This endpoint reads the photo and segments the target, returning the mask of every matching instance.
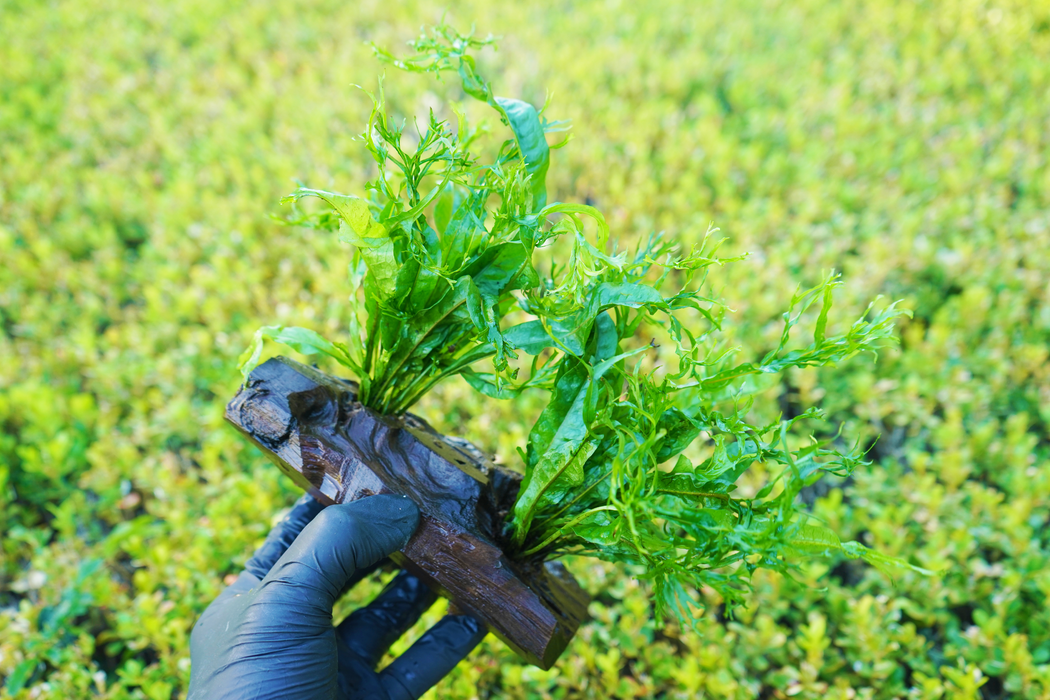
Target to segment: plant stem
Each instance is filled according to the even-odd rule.
[[[697,491],[688,491],[674,490],[656,489],[655,493],[661,494],[681,496],[690,496],[706,498],[714,498],[719,499],[725,502],[730,502],[732,499],[728,494],[720,493]]]
[[[554,520],[567,510],[578,501],[592,489],[611,475],[612,471],[611,469],[601,477],[592,483],[580,492],[571,500],[565,505],[548,518],[546,518],[547,521]]]
[[[528,556],[542,550],[548,546],[564,533],[566,529],[576,524],[590,514],[602,511],[617,510],[614,506],[604,506],[586,511],[576,516],[539,544],[523,552],[521,556]]]

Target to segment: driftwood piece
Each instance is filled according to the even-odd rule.
[[[324,504],[342,503],[378,493],[395,493],[410,497],[421,509],[421,525],[404,549],[391,557],[396,563],[412,572],[453,603],[488,623],[490,630],[528,661],[545,669],[552,667],[586,616],[588,597],[561,563],[511,559],[499,548],[501,526],[516,497],[521,476],[493,464],[468,442],[442,436],[412,414],[397,418],[379,414],[356,402],[356,385],[280,356],[260,365],[226,408],[225,417],[268,455],[290,478]]]

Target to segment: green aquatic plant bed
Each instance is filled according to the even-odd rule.
[[[456,129],[431,111],[424,123],[409,127],[391,118],[381,88],[362,138],[379,171],[362,197],[302,187],[283,200],[296,206],[289,223],[343,236],[353,247],[350,275],[349,335],[333,341],[302,327],[268,326],[259,330],[241,365],[246,377],[260,360],[264,340],[278,341],[301,353],[331,356],[359,381],[359,402],[380,413],[400,416],[441,381],[457,375],[493,399],[509,399],[529,390],[550,396],[520,453],[525,478],[504,529],[510,555],[545,559],[579,553],[639,567],[652,583],[657,618],[669,613],[688,625],[695,619],[696,590],[709,586],[731,604],[740,602],[756,567],[789,572],[804,554],[837,553],[864,560],[892,574],[904,569],[925,570],[840,538],[796,508],[798,493],[825,473],[848,476],[864,457],[840,437],[791,445],[787,436],[794,422],[820,419],[818,408],[762,425],[749,423],[750,395],[763,375],[832,364],[875,350],[893,339],[893,321],[904,313],[894,305],[872,306],[841,335],[826,333],[837,274],[787,300],[779,343],[756,362],[741,362],[719,336],[726,305],[705,284],[708,269],[740,259],[719,257],[713,231],[687,250],[654,234],[636,248],[619,249],[601,212],[592,206],[547,201],[545,179],[550,163],[549,135],[568,128],[524,101],[496,96],[469,53],[489,44],[441,25],[412,44],[417,53],[403,60],[377,48],[376,54],[390,65],[412,72],[458,75],[465,93],[492,106],[508,134],[486,160],[482,135],[455,104]],[[753,497],[736,496],[737,481],[757,462],[776,471]],[[297,206],[303,198],[320,198],[328,207],[306,211]],[[805,322],[813,324],[804,341],[794,339]]]
[[[478,68],[499,93],[541,106],[551,91],[550,119],[572,118],[578,138],[550,155],[548,201],[586,202],[601,210],[621,251],[660,231],[689,249],[712,222],[728,236],[718,253],[747,260],[710,268],[705,286],[730,305],[718,336],[752,362],[776,347],[794,288],[816,286],[827,269],[842,271],[826,333],[837,336],[879,294],[914,313],[894,320],[900,344],[832,366],[755,375],[750,420],[761,426],[819,405],[827,418],[794,422],[786,434],[791,447],[841,434],[860,441],[867,461],[845,480],[829,474],[799,495],[798,506],[842,537],[942,572],[934,578],[906,572],[892,577],[843,556],[801,558],[790,577],[760,568],[732,618],[712,589],[699,590],[706,611],[694,630],[653,620],[652,588],[638,567],[572,556],[561,559],[595,599],[571,649],[550,672],[528,665],[492,635],[426,697],[463,700],[710,698],[1046,700],[1050,695],[1050,311],[1050,151],[1046,141],[1050,84],[1050,4],[1013,1],[710,3],[699,13],[693,0],[500,3],[460,0],[447,4],[450,20],[503,35],[498,52],[477,52]],[[60,3],[7,2],[0,11],[0,676],[0,699],[167,700],[184,695],[190,674],[188,630],[302,492],[222,418],[223,401],[237,390],[236,360],[262,323],[304,326],[347,343],[347,247],[336,233],[276,228],[270,214],[296,177],[314,188],[365,195],[375,161],[353,136],[369,113],[373,54],[365,39],[393,47],[444,11],[427,2],[287,2],[66,0]],[[513,469],[549,394],[539,389],[497,402],[451,377],[410,408],[445,435],[463,435]],[[508,134],[489,106],[462,93],[460,82],[388,70],[387,113],[458,120],[441,106],[460,99],[474,125],[488,112],[491,135],[475,142],[487,160]],[[736,499],[755,496],[780,465],[755,463],[737,480]],[[345,377],[354,374],[333,361],[269,342],[262,355],[285,354]],[[386,581],[364,580],[339,603],[335,619],[370,601]],[[441,601],[392,650],[398,656],[446,612]],[[819,300],[792,330],[792,343],[810,344]],[[710,456],[700,439],[684,452],[694,465]]]

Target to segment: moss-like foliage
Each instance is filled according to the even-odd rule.
[[[866,461],[846,480],[829,474],[798,496],[814,519],[848,540],[943,571],[939,576],[894,575],[840,556],[803,558],[791,578],[760,568],[733,620],[720,615],[722,596],[703,586],[697,632],[653,620],[651,582],[637,579],[640,568],[580,557],[565,561],[594,597],[590,617],[555,670],[540,673],[491,635],[431,693],[439,699],[614,698],[1046,698],[1050,692],[1050,222],[1048,123],[1050,4],[1004,0],[921,3],[620,1],[591,2],[455,0],[448,18],[503,35],[498,53],[481,52],[477,65],[496,90],[540,106],[552,94],[549,118],[572,118],[579,137],[550,155],[547,201],[587,202],[603,212],[622,250],[633,250],[655,230],[688,248],[700,244],[711,221],[729,235],[718,255],[749,259],[708,269],[707,291],[731,304],[718,332],[739,362],[758,362],[777,345],[793,289],[817,286],[828,269],[843,271],[825,332],[840,335],[877,294],[915,314],[895,321],[901,344],[833,366],[751,376],[751,422],[763,426],[819,405],[828,418],[794,421],[786,435],[793,449],[841,433],[862,440]],[[300,325],[347,343],[346,247],[336,234],[277,228],[269,215],[298,178],[316,188],[360,194],[376,175],[374,159],[353,135],[372,107],[366,93],[351,88],[375,72],[370,40],[392,47],[442,12],[429,2],[169,0],[163,3],[73,0],[55,3],[0,1],[0,698],[166,700],[184,695],[190,671],[187,635],[198,615],[236,573],[299,490],[222,419],[223,403],[237,391],[236,359],[261,323]],[[412,408],[444,433],[466,436],[510,465],[549,396],[541,389],[496,402],[455,378],[440,383]],[[459,98],[473,125],[492,108],[461,93],[460,82],[388,70],[387,114],[424,116]],[[738,480],[734,498],[753,497],[782,466],[755,462]],[[495,115],[470,149],[489,161],[507,135]],[[337,620],[378,593],[383,581],[370,578],[339,602]],[[810,343],[820,299],[792,330],[792,343]],[[392,651],[399,654],[445,613],[439,604]],[[272,343],[265,348],[350,374],[334,363]],[[684,453],[694,465],[713,456],[711,443],[699,439]],[[654,333],[665,367],[675,360],[669,339]]]

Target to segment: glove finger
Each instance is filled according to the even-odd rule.
[[[260,579],[266,576],[275,563],[284,553],[304,528],[325,507],[308,494],[304,494],[294,505],[286,516],[272,529],[264,542],[245,565],[245,571]]]
[[[436,595],[419,579],[406,571],[401,571],[370,604],[351,613],[337,628],[337,635],[352,653],[372,669],[394,641],[404,634],[435,601]]]
[[[419,511],[412,501],[402,496],[379,495],[346,504],[333,505],[325,509],[310,522],[275,564],[260,584],[257,602],[284,604],[302,614],[324,618],[329,630],[332,605],[347,583],[358,571],[368,568],[406,544],[418,525]]]
[[[337,599],[345,595],[358,583],[374,573],[388,564],[392,566],[390,561],[386,556],[383,559],[370,566],[359,569],[350,577],[344,585]]]
[[[479,643],[488,630],[474,618],[468,615],[447,615],[423,635],[413,646],[384,669],[379,675],[379,681],[389,696],[390,700],[416,700],[441,679]]]
[[[380,684],[378,675],[372,665],[351,652],[340,639],[337,643],[337,651],[338,667],[337,678],[338,692],[336,696],[339,700],[359,700],[363,698],[389,700],[386,692]]]

